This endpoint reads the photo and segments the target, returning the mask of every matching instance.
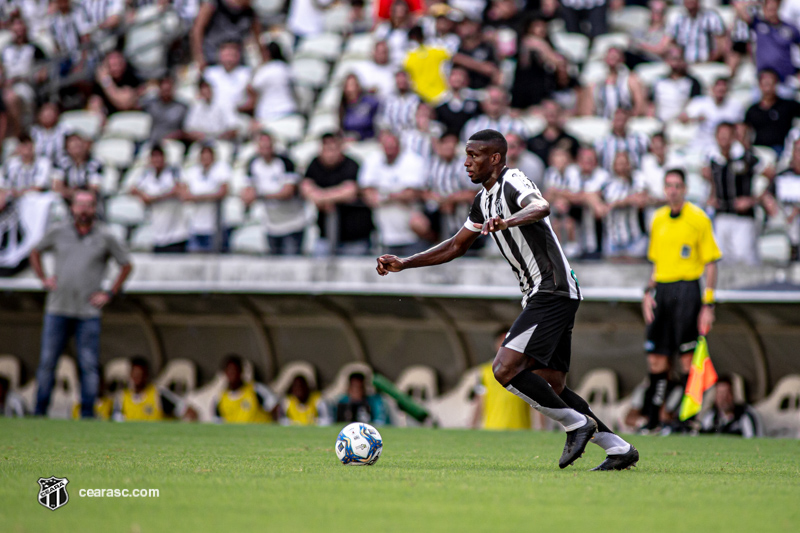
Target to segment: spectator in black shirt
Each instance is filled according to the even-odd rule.
[[[89,101],[89,109],[99,114],[107,116],[120,111],[129,111],[137,108],[139,99],[144,90],[145,86],[127,62],[122,53],[116,50],[109,53],[96,73],[96,81],[92,90],[93,94]]]
[[[306,172],[306,177],[301,183],[300,188],[302,196],[315,204],[318,210],[318,222],[320,237],[314,255],[325,256],[331,253],[338,255],[364,255],[370,251],[370,234],[373,228],[371,211],[359,198],[357,182],[359,165],[343,153],[341,136],[328,133],[322,136],[322,148],[320,154],[310,163]],[[329,232],[339,230],[335,242],[331,239]],[[333,219],[328,215],[333,214],[337,215]]]
[[[777,96],[776,89],[779,79],[778,74],[772,69],[761,70],[758,77],[761,94],[761,100],[749,108],[745,116],[745,124],[754,130],[755,134],[754,145],[767,146],[774,149],[779,158],[783,150],[785,139],[790,131],[794,118],[800,115],[800,102],[793,100],[785,100]]]
[[[501,73],[497,65],[494,48],[483,40],[480,22],[468,19],[461,22],[458,28],[458,34],[461,39],[461,44],[456,54],[453,58],[453,64],[463,67],[468,70],[470,79],[469,87],[473,89],[483,89],[498,81]]]
[[[579,146],[578,140],[566,133],[562,128],[563,109],[555,100],[544,100],[541,105],[543,116],[546,122],[546,127],[540,134],[535,136],[528,140],[528,150],[534,153],[543,161],[549,161],[550,153],[552,149],[557,147],[568,151],[573,159],[576,159]]]
[[[732,379],[727,376],[721,376],[715,386],[715,401],[713,407],[704,414],[701,419],[701,433],[712,433],[734,435],[750,438],[763,436],[762,424],[756,411],[750,406],[744,403],[736,403],[733,393]]]
[[[460,138],[463,127],[469,120],[481,114],[480,104],[468,87],[469,77],[468,71],[461,67],[453,66],[448,79],[451,91],[442,104],[435,109],[435,119],[443,125],[447,133],[452,133]]]

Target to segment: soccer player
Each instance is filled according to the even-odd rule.
[[[564,469],[581,456],[588,442],[593,441],[606,451],[607,459],[593,470],[621,470],[635,465],[639,458],[638,450],[615,434],[592,413],[587,402],[565,386],[570,363],[572,327],[581,298],[579,286],[548,219],[551,208],[538,189],[519,170],[506,168],[507,143],[503,135],[494,130],[482,130],[472,135],[467,142],[465,166],[471,181],[484,187],[476,196],[468,219],[456,235],[429,250],[406,258],[384,255],[377,259],[377,273],[382,276],[407,269],[442,264],[464,255],[479,235],[491,235],[517,277],[523,294],[523,311],[512,326],[493,362],[493,375],[499,383],[548,417],[562,424],[567,432],[566,444],[558,465]]]
[[[643,316],[647,325],[646,347],[650,382],[644,398],[644,413],[649,421],[644,429],[653,430],[660,424],[661,410],[671,385],[669,381],[670,359],[677,352],[680,356],[682,384],[686,382],[698,336],[709,332],[714,320],[714,308],[718,261],[722,255],[714,237],[711,221],[701,208],[685,201],[686,191],[685,174],[681,169],[668,170],[663,181],[667,205],[655,212],[651,229],[648,258],[653,264],[653,271],[642,301]],[[705,290],[701,298],[700,279],[705,272]]]

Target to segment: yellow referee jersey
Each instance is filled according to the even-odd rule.
[[[450,55],[445,49],[423,45],[411,51],[407,55],[403,66],[407,73],[415,91],[426,103],[437,104],[443,97],[447,91],[448,87],[444,71],[444,66],[450,59]]]
[[[654,263],[655,282],[668,283],[680,281],[693,281],[702,277],[706,265],[720,259],[722,254],[715,240],[711,221],[702,209],[685,201],[678,217],[672,218],[669,205],[657,210],[653,219],[649,244],[648,259]]]
[[[483,395],[483,429],[506,430],[531,429],[530,408],[528,404],[498,383],[493,374],[491,362],[481,367],[481,382],[485,391]]]

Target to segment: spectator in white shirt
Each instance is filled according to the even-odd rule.
[[[649,228],[654,214],[658,207],[666,204],[666,197],[664,191],[664,178],[668,169],[674,167],[677,162],[671,160],[668,167],[667,154],[667,145],[663,131],[652,135],[649,152],[642,157],[640,168],[634,172],[634,180],[642,184],[648,196],[647,206],[645,208],[645,228]]]
[[[235,119],[239,107],[246,103],[247,97],[247,88],[251,78],[251,68],[240,64],[241,58],[241,52],[240,45],[235,42],[226,42],[219,49],[219,64],[206,68],[202,76],[213,88],[214,103],[223,108],[231,120]]]
[[[3,171],[0,177],[0,189],[5,189],[6,193],[14,197],[18,197],[30,191],[40,191],[45,189],[50,185],[51,163],[47,158],[36,156],[32,139],[28,135],[24,134],[18,137],[17,153],[6,161],[3,167]],[[3,203],[0,199],[0,210]],[[2,197],[2,191],[0,191],[0,197]]]
[[[408,32],[414,24],[414,19],[410,11],[408,3],[404,0],[395,0],[392,4],[390,10],[390,20],[377,25],[373,33],[374,36],[377,41],[386,41],[388,45],[390,61],[393,65],[399,68],[404,59],[409,47]]]
[[[258,200],[263,201],[266,207],[265,229],[270,253],[276,255],[296,255],[301,253],[305,228],[309,221],[305,213],[305,204],[298,191],[300,179],[291,160],[275,153],[272,135],[263,131],[258,138],[258,152],[247,164],[247,175],[248,185],[241,194],[246,207]]]
[[[198,83],[198,97],[190,106],[186,118],[184,128],[186,137],[191,141],[200,142],[218,139],[230,140],[235,138],[237,133],[235,124],[231,121],[231,117],[219,103],[214,101],[212,86],[202,78]]]
[[[543,189],[544,185],[543,178],[544,178],[545,166],[543,162],[538,156],[527,150],[525,140],[519,135],[515,133],[510,133],[505,136],[508,143],[507,162],[506,166],[509,168],[516,168],[523,172],[527,178],[539,188]]]
[[[295,35],[296,39],[299,39],[316,36],[324,31],[324,16],[323,12],[333,3],[331,0],[292,0],[289,4],[289,8],[286,23],[287,29]]]
[[[364,60],[357,63],[353,66],[353,71],[357,76],[363,88],[368,91],[374,93],[382,99],[384,99],[396,92],[395,73],[397,70],[397,66],[391,64],[389,60],[389,49],[386,41],[379,41],[374,44],[373,56],[371,61]]]
[[[656,81],[653,87],[653,99],[655,106],[655,116],[664,123],[678,117],[683,112],[686,105],[692,98],[700,96],[702,92],[702,88],[699,82],[687,73],[687,65],[682,48],[677,45],[673,44],[668,47],[666,54],[666,61],[670,68],[670,73],[665,77]]]
[[[699,143],[698,149],[703,150],[714,146],[716,127],[723,122],[738,124],[744,120],[744,109],[738,101],[728,97],[729,79],[724,77],[716,80],[711,88],[710,95],[694,97],[689,103],[684,114],[680,117],[683,122],[694,121],[699,123],[698,133],[695,139]]]
[[[12,17],[10,23],[10,28],[13,34],[13,41],[2,50],[2,66],[5,79],[3,97],[9,120],[8,135],[17,135],[21,132],[25,124],[29,124],[34,108],[36,96],[33,86],[46,80],[47,76],[47,68],[40,65],[46,58],[45,54],[37,45],[30,43],[28,36],[28,29],[23,19],[19,15]],[[34,66],[40,67],[34,73]]]
[[[279,119],[296,112],[297,109],[293,92],[290,68],[287,64],[278,43],[270,42],[267,47],[267,59],[255,72],[247,88],[248,101],[242,106],[242,110],[254,110],[254,118],[263,125],[273,120]]]
[[[383,131],[378,138],[384,150],[367,158],[360,170],[358,181],[366,204],[372,208],[375,224],[379,232],[380,241],[386,253],[401,256],[407,256],[421,251],[424,246],[411,226],[412,216],[417,210],[422,191],[426,183],[426,177],[424,160],[411,152],[402,150],[397,136],[393,132]]]
[[[193,203],[188,219],[190,237],[187,248],[188,252],[221,252],[224,248],[224,230],[221,219],[221,210],[222,202],[228,191],[228,182],[232,171],[229,165],[223,161],[216,161],[214,149],[210,146],[202,146],[199,157],[199,164],[190,167],[184,174],[184,186],[181,191],[181,199],[185,202]]]
[[[411,90],[411,86],[408,74],[401,70],[396,72],[394,76],[396,89],[395,93],[389,96],[382,101],[381,112],[379,123],[381,129],[388,129],[398,134],[407,129],[414,129],[415,125],[415,113],[420,101],[419,97]]]
[[[167,166],[163,148],[157,144],[151,148],[149,165],[145,167],[135,181],[131,190],[131,194],[141,199],[149,211],[154,245],[153,253],[182,253],[186,252],[189,235],[189,231],[184,208],[180,198],[181,192],[183,187],[180,178],[180,170],[176,167]]]

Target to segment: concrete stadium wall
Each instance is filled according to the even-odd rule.
[[[374,272],[373,259],[322,261],[302,259],[287,260],[258,258],[163,258],[136,256],[136,271],[125,296],[113,302],[104,314],[101,361],[140,354],[150,359],[156,371],[173,358],[188,358],[198,363],[200,384],[210,380],[224,355],[233,351],[253,361],[258,377],[268,382],[287,361],[306,360],[316,367],[323,387],[345,363],[364,361],[392,379],[408,366],[421,363],[436,368],[442,392],[453,388],[464,371],[493,357],[493,334],[501,325],[513,322],[520,310],[520,295],[506,264],[493,261],[464,261],[433,269],[412,271],[380,279]],[[744,376],[752,400],[762,399],[781,376],[800,372],[800,317],[799,294],[790,292],[750,292],[730,290],[719,293],[730,301],[718,307],[718,322],[709,340],[714,362],[720,372],[735,372]],[[650,269],[644,265],[575,265],[587,297],[580,310],[574,333],[571,382],[575,386],[587,371],[601,367],[612,368],[620,378],[620,395],[626,395],[646,375],[643,354],[644,327],[637,302]],[[14,354],[24,362],[23,382],[33,377],[38,356],[44,296],[35,279],[25,275],[0,281],[0,354]],[[762,283],[787,277],[787,271],[763,269],[723,273],[723,279]]]

